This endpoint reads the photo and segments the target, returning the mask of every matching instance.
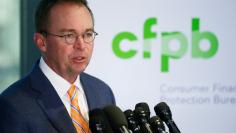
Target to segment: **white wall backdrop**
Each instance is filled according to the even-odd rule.
[[[99,34],[96,39],[94,52],[91,63],[86,71],[102,79],[111,86],[116,97],[117,105],[123,110],[130,109],[134,109],[135,104],[142,102],[147,102],[152,110],[152,115],[155,115],[153,108],[158,102],[165,101],[170,107],[175,121],[182,133],[234,133],[236,130],[235,122],[236,116],[236,58],[236,45],[235,41],[236,35],[236,1],[232,0],[147,0],[143,1],[131,0],[99,0],[95,1],[89,0],[89,4],[94,12],[95,18],[95,29]],[[193,26],[193,18],[199,18],[199,34],[208,33],[215,36],[218,43],[213,43],[206,38],[199,41],[199,46],[201,51],[207,53],[213,48],[213,55],[204,58],[201,56],[197,58],[192,56],[193,40],[195,34],[192,30]],[[122,32],[128,32],[137,38],[133,41],[123,39],[120,43],[120,50],[125,53],[130,50],[136,51],[135,55],[125,59],[118,56],[112,48],[114,39]],[[182,54],[176,55],[176,59],[169,54],[169,61],[167,64],[169,70],[164,72],[161,68],[164,64],[162,56],[166,47],[175,54],[178,50],[183,49]],[[144,39],[144,22],[150,18],[157,21],[151,25],[149,30],[154,35],[149,39]],[[167,44],[164,43],[165,37],[163,33],[169,33],[178,32],[177,37],[173,35],[173,39]],[[184,36],[186,42],[179,42],[178,35]],[[144,50],[149,50],[149,56],[143,57]],[[218,47],[214,49],[213,46]]]

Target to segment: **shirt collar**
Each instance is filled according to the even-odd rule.
[[[44,74],[48,79],[53,86],[57,92],[60,98],[61,98],[66,95],[68,90],[71,86],[71,84],[66,80],[55,72],[47,65],[42,57],[41,57],[40,61],[39,66]],[[78,75],[74,83],[74,84],[77,88],[81,88],[80,80],[80,76]]]

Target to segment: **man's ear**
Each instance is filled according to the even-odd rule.
[[[47,48],[46,47],[46,41],[44,36],[40,33],[36,32],[35,34],[34,32],[34,42],[38,48],[41,52],[46,52]]]

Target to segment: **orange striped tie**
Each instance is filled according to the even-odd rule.
[[[75,85],[72,85],[68,91],[68,96],[69,94],[71,105],[70,103],[71,107],[71,117],[74,125],[77,131],[77,133],[90,133],[88,122],[85,120],[81,113],[80,109],[78,105],[78,90],[77,90]]]

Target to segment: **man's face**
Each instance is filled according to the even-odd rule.
[[[92,54],[93,48],[93,42],[88,43],[84,42],[82,34],[88,31],[93,30],[93,21],[91,15],[86,7],[68,3],[57,5],[52,8],[49,15],[49,24],[47,30],[47,32],[59,35],[74,34],[79,35],[79,37],[75,44],[70,44],[66,43],[65,38],[49,35],[47,35],[45,43],[46,46],[43,52],[45,58],[45,62],[58,74],[66,79],[69,78],[71,81],[70,76],[75,77],[83,71],[84,71],[88,64],[90,60]]]

